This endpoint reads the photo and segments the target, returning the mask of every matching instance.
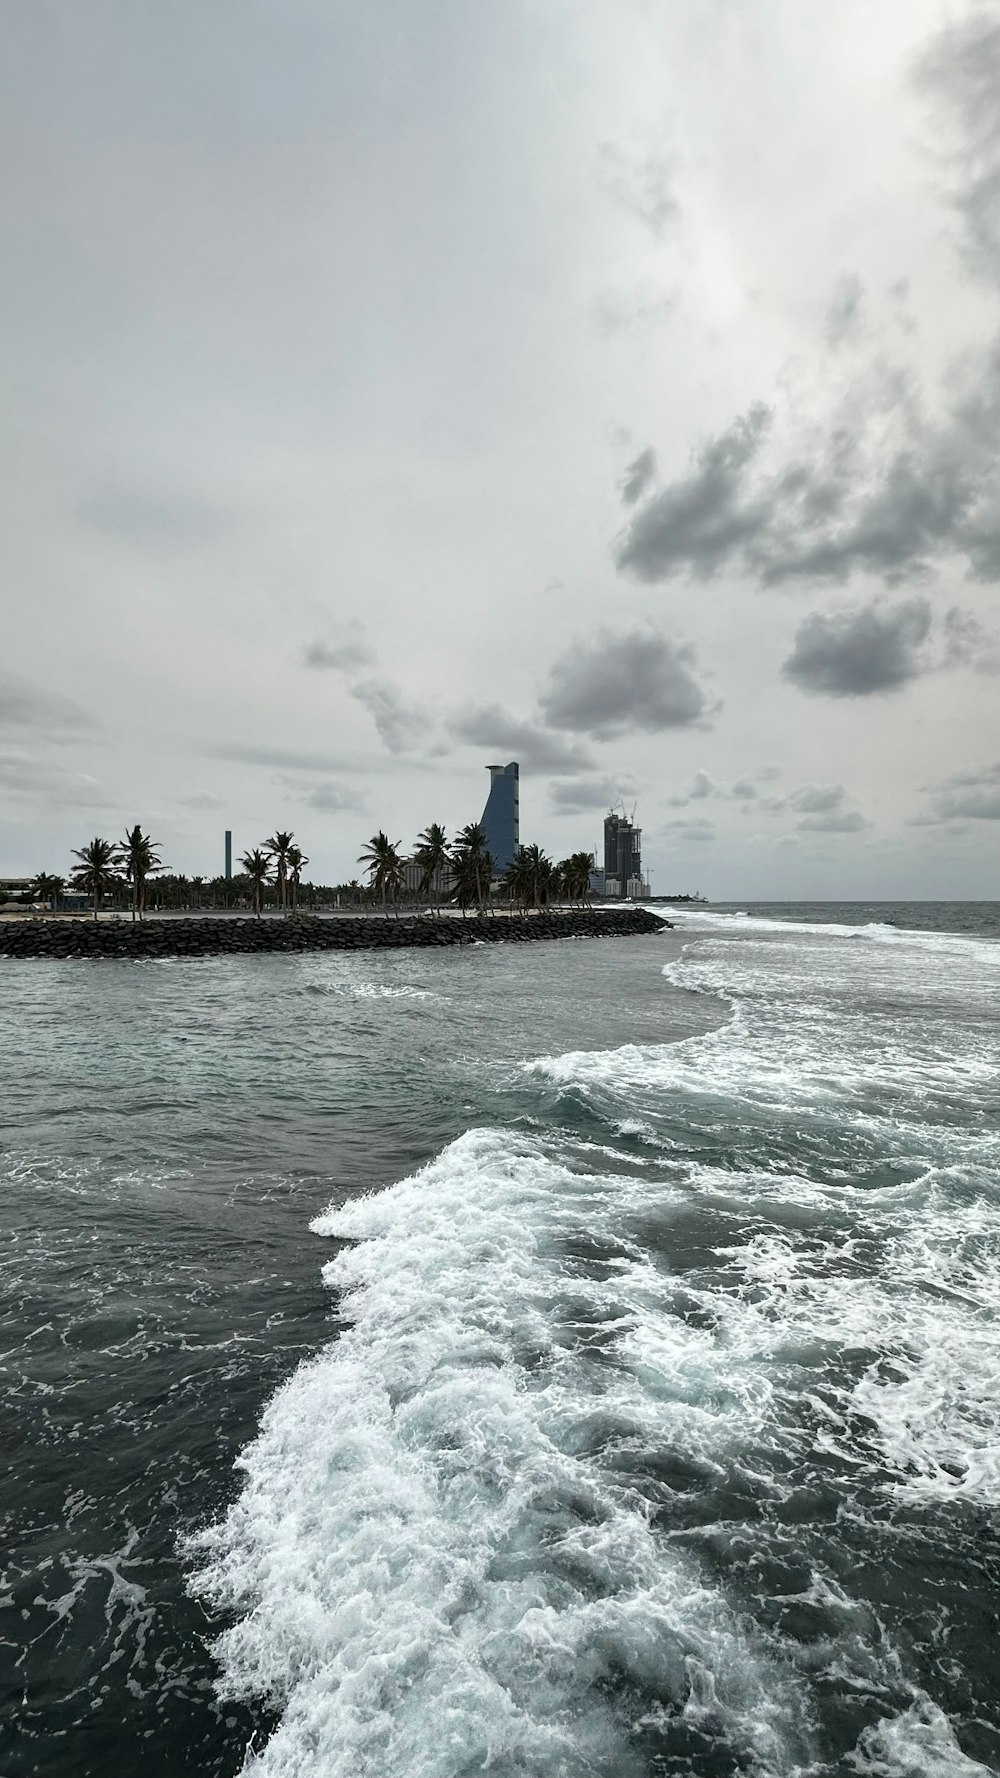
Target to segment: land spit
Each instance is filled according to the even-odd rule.
[[[232,953],[337,951],[468,945],[475,943],[518,943],[557,939],[639,936],[661,931],[671,923],[643,908],[560,909],[528,914],[503,914],[465,918],[421,915],[396,918],[377,915],[320,917],[300,914],[286,918],[225,917],[149,919],[138,923],[54,917],[0,925],[0,956],[67,958],[144,958],[210,956]]]

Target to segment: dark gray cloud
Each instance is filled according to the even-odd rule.
[[[118,537],[136,548],[157,553],[171,553],[214,543],[232,530],[235,519],[229,510],[192,492],[168,491],[151,491],[113,484],[98,489],[78,506],[78,516],[90,528]]]
[[[0,743],[0,791],[11,797],[27,799],[32,806],[110,810],[116,806],[114,800],[99,782],[88,774],[67,769],[62,765],[24,749]]]
[[[811,784],[806,784],[787,798],[787,805],[806,815],[811,815],[831,812],[842,806],[846,794],[843,786],[839,785],[818,786]]]
[[[371,716],[384,746],[393,754],[399,754],[419,744],[431,726],[429,717],[388,680],[370,679],[353,685],[351,695],[365,706]]]
[[[653,494],[638,506],[615,550],[618,568],[646,582],[664,581],[681,572],[706,581],[726,566],[768,587],[796,580],[841,582],[862,571],[893,585],[923,574],[947,557],[964,557],[970,576],[989,582],[1000,578],[1000,344],[987,351],[970,355],[964,374],[953,377],[949,411],[933,423],[925,417],[923,400],[910,378],[886,365],[849,391],[810,437],[767,440],[770,412],[758,405],[700,450],[692,471]]]
[[[553,727],[608,738],[631,731],[658,732],[665,729],[703,725],[716,707],[695,675],[697,654],[693,644],[678,644],[652,630],[636,630],[615,634],[602,629],[591,642],[574,644],[551,668],[539,701],[544,720]]]
[[[0,734],[15,738],[26,735],[50,741],[73,740],[96,733],[101,728],[96,719],[72,699],[46,691],[20,676],[0,671]]]
[[[768,524],[768,505],[747,494],[746,473],[762,443],[771,419],[768,408],[758,404],[721,435],[701,448],[690,473],[651,497],[632,519],[617,551],[617,567],[645,581],[660,581],[685,568],[707,578],[757,538]]]
[[[800,818],[796,825],[797,831],[820,833],[856,833],[871,825],[860,811],[847,805],[847,794],[842,784],[816,785],[810,783],[800,787],[786,799],[783,806],[798,813]]]
[[[805,817],[796,825],[800,831],[827,833],[855,833],[867,828],[870,824],[857,809],[844,809]]]
[[[1000,674],[1000,640],[984,626],[974,614],[955,606],[946,612],[943,622],[945,647],[942,663],[943,667],[969,667],[972,671],[982,674]]]
[[[686,842],[705,843],[713,841],[716,837],[716,831],[713,824],[705,818],[679,818],[665,823],[662,831],[665,838]]]
[[[942,31],[927,48],[918,65],[917,78],[935,110],[934,146],[947,155],[952,174],[951,197],[963,225],[963,248],[972,268],[994,282],[1000,280],[1000,14],[995,7],[982,7]]]
[[[361,624],[353,621],[338,631],[313,640],[301,649],[301,664],[312,670],[350,673],[374,663],[376,656]]]
[[[315,786],[304,795],[303,801],[314,810],[331,813],[344,811],[360,813],[364,811],[366,804],[362,794],[348,786],[331,780]]]
[[[634,505],[645,493],[656,472],[656,457],[652,447],[645,447],[627,467],[621,487],[622,497],[625,504]]]
[[[670,807],[683,807],[694,801],[704,800],[719,795],[718,788],[711,776],[704,770],[698,770],[695,774],[692,782],[687,791],[670,797],[668,801]]]
[[[749,778],[740,778],[732,784],[731,793],[733,798],[746,801],[755,799],[758,794],[755,784]]]
[[[783,664],[782,673],[806,693],[838,697],[861,697],[897,689],[926,670],[928,662],[923,650],[931,630],[932,612],[927,598],[915,596],[892,605],[876,599],[861,607],[832,613],[811,613],[798,628],[792,653]]]
[[[597,764],[591,751],[579,742],[551,732],[541,724],[517,717],[496,703],[486,705],[470,706],[454,714],[448,724],[451,733],[459,739],[491,750],[498,764],[514,758],[526,769],[563,775],[591,772]]]
[[[864,288],[860,279],[854,274],[846,274],[837,281],[827,312],[825,327],[825,339],[831,348],[838,349],[858,336],[862,326],[864,299]]]
[[[230,761],[238,764],[310,772],[327,772],[341,768],[344,762],[331,756],[328,752],[301,750],[252,742],[219,742],[206,745],[199,750],[209,757]]]
[[[588,778],[578,778],[552,784],[549,788],[550,803],[554,812],[561,814],[582,813],[613,808],[622,798],[629,799],[635,794],[635,782],[629,775],[618,777],[607,776]]]
[[[1000,820],[1000,760],[980,767],[970,768],[947,776],[933,792],[929,808],[918,816],[909,818],[907,825],[935,825],[956,820]]]

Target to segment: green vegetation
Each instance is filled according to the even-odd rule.
[[[239,861],[251,890],[254,913],[259,919],[262,911],[263,889],[269,878],[271,867],[271,857],[259,848],[244,854]],[[284,884],[280,885],[283,893]]]
[[[38,873],[32,881],[29,891],[32,901],[47,902],[53,910],[57,910],[66,890],[65,880],[62,876],[49,874],[43,871]]]
[[[366,845],[357,862],[363,864],[367,872],[372,893],[380,895],[383,912],[386,912],[386,902],[389,895],[395,907],[398,890],[405,883],[404,864],[396,843],[390,842],[386,834],[380,830]]]
[[[164,869],[159,857],[159,846],[151,840],[150,835],[144,835],[138,822],[132,829],[126,832],[125,840],[116,850],[117,861],[125,881],[132,887],[132,920],[142,919],[145,911],[148,877]]]
[[[71,883],[76,890],[92,896],[94,916],[96,921],[102,900],[114,890],[119,880],[116,849],[113,843],[96,836],[86,847],[74,850],[73,856],[80,861],[71,871]]]
[[[147,911],[233,910],[250,906],[258,919],[268,907],[294,915],[308,907],[377,907],[398,915],[403,907],[440,911],[444,905],[484,914],[503,908],[535,911],[563,902],[585,904],[595,857],[582,850],[556,864],[538,845],[520,846],[509,868],[499,877],[481,824],[467,823],[450,842],[444,826],[434,821],[419,833],[410,857],[381,830],[372,836],[358,857],[366,880],[329,886],[302,882],[309,861],[291,832],[279,831],[241,856],[238,876],[206,878],[173,873],[162,864],[159,844],[136,823],[117,844],[99,836],[74,853],[69,889],[91,900],[95,919],[103,906],[131,911],[133,921],[141,921]],[[45,903],[55,911],[68,893],[64,878],[42,871],[31,881],[27,904]]]

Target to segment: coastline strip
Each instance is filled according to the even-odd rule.
[[[214,956],[225,954],[330,951],[438,947],[479,943],[518,943],[560,939],[642,936],[664,930],[672,923],[644,908],[548,910],[530,914],[500,914],[467,918],[441,917],[323,916],[302,915],[286,918],[218,917],[153,919],[138,923],[55,918],[0,926],[0,958],[142,958]]]

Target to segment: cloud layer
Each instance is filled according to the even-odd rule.
[[[602,629],[590,642],[577,642],[553,664],[539,700],[542,715],[549,725],[605,739],[635,731],[655,733],[668,729],[703,725],[716,708],[696,675],[697,652],[692,644],[675,642],[652,630],[635,630],[617,634]]]

